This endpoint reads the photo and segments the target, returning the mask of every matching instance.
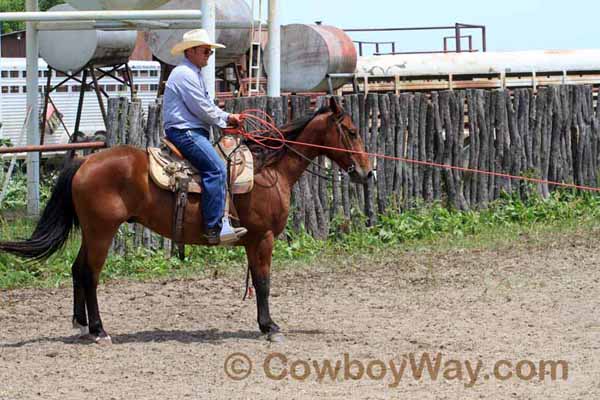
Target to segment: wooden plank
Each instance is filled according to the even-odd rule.
[[[473,90],[468,90],[466,93],[468,116],[467,126],[469,134],[468,138],[469,142],[469,158],[468,167],[472,169],[478,169],[478,165],[480,140],[480,134],[477,116],[476,92]],[[464,174],[465,184],[465,197],[470,208],[477,204],[477,180],[478,176],[473,173]]]
[[[118,131],[119,109],[120,99],[115,97],[108,98],[107,111],[106,141],[108,147],[112,147],[116,145],[118,141]]]
[[[510,154],[509,147],[508,117],[506,107],[506,102],[507,92],[504,90],[492,91],[492,101],[496,111],[495,126],[496,139],[495,144],[495,171],[501,173],[505,174],[509,173],[508,167]],[[495,177],[495,181],[493,198],[495,199],[499,197],[502,192],[511,193],[510,183],[508,179],[503,177]]]
[[[477,114],[477,122],[480,134],[479,162],[478,169],[485,171],[493,171],[492,153],[490,155],[490,147],[493,147],[494,139],[490,124],[487,117],[489,114],[491,94],[482,90],[476,90]],[[479,174],[478,178],[477,201],[478,208],[486,207],[491,198],[490,196],[488,175],[483,174]]]
[[[544,180],[548,180],[550,159],[552,122],[553,114],[553,101],[552,88],[541,88],[540,93],[544,92],[545,96],[543,97],[544,105],[544,112],[541,116],[543,121],[541,135],[541,153],[540,157],[541,169],[541,178]],[[545,198],[549,196],[549,187],[547,183],[543,183],[541,186],[542,190],[542,194]]]
[[[401,152],[401,146],[403,145],[400,141],[399,137],[404,135],[399,133],[402,129],[401,115],[399,110],[400,106],[399,96],[390,92],[388,95],[390,106],[391,129],[390,133],[388,154],[389,154],[395,157],[402,157]],[[391,184],[389,189],[390,191],[390,195],[393,201],[393,206],[395,210],[400,210],[400,198],[402,162],[390,160],[390,174]]]
[[[564,177],[563,168],[563,155],[561,149],[561,138],[563,131],[563,121],[561,100],[560,91],[560,87],[553,87],[552,94],[553,101],[552,102],[553,113],[552,120],[552,127],[550,133],[550,144],[549,167],[549,179],[555,181],[563,181]],[[553,190],[554,186],[549,188]]]
[[[369,127],[365,131],[368,135],[365,139],[366,152],[374,152],[377,146],[378,122],[379,109],[378,102],[378,95],[374,93],[367,94],[367,106],[365,114],[369,119],[368,121]],[[375,183],[373,180],[369,180],[369,182],[363,185],[365,202],[365,214],[368,226],[374,225],[376,221],[375,208]],[[378,160],[375,160],[376,166]]]
[[[522,171],[522,165],[524,158],[524,148],[518,124],[519,122],[517,114],[520,108],[521,98],[519,94],[516,94],[512,99],[508,94],[506,97],[506,106],[508,117],[508,123],[510,143],[510,173],[515,176],[520,176]],[[522,181],[515,180],[511,182],[511,189],[518,194],[521,195]]]
[[[420,161],[426,161],[426,145],[427,111],[427,105],[428,101],[427,96],[423,94],[418,94],[419,102],[419,106],[418,133],[416,146],[415,150],[416,154],[416,159]],[[417,199],[422,200],[424,197],[424,175],[425,167],[420,164],[415,166],[415,195]]]
[[[386,150],[386,143],[390,128],[390,119],[389,100],[386,95],[378,95],[377,97],[380,116],[372,115],[372,125],[380,124],[380,128],[377,132],[376,136],[377,136],[375,152],[379,154],[385,154]],[[384,214],[387,208],[388,192],[386,185],[386,163],[384,159],[378,159],[376,162],[376,171],[377,179],[376,183],[377,187],[377,198],[378,214]]]
[[[408,160],[414,160],[414,145],[417,128],[417,119],[418,111],[415,106],[418,102],[412,92],[411,94],[407,94],[407,130],[405,142],[406,146],[405,157]],[[405,209],[414,207],[414,188],[413,190],[414,175],[413,171],[414,167],[414,163],[406,162],[404,169],[405,174],[404,185],[404,203],[403,205]]]
[[[325,165],[323,156],[320,156],[312,161],[317,165],[312,165],[310,168],[313,173],[310,177],[311,185],[311,194],[313,199],[313,203],[317,224],[314,236],[319,239],[323,239],[327,237],[329,232],[329,218],[327,210],[327,189],[325,185],[325,180],[314,174],[326,174],[326,170],[323,168],[318,168]],[[322,106],[327,104],[328,100],[328,96],[322,96],[317,98],[316,107],[318,109]]]
[[[532,100],[532,106],[533,104],[531,115],[532,121],[531,126],[533,130],[532,141],[532,152],[533,164],[535,172],[535,177],[541,179],[542,177],[542,164],[541,160],[542,144],[542,132],[544,124],[544,118],[546,103],[545,97],[546,97],[548,91],[542,90],[537,92],[537,94]],[[543,192],[541,183],[537,187],[538,192],[541,196]]]
[[[593,137],[594,133],[593,128],[594,119],[593,104],[593,89],[591,85],[584,85],[582,88],[582,94],[584,101],[584,117],[586,129],[586,150],[585,154],[586,180],[586,185],[595,187],[597,184],[594,158],[593,153]]]
[[[336,165],[333,170],[334,174],[333,195],[335,204],[335,199],[340,199],[340,205],[336,204],[336,207],[341,206],[342,211],[345,218],[349,220],[351,213],[351,195],[349,186],[350,184],[348,175],[344,172],[340,170],[338,166]],[[360,116],[353,111],[353,97],[350,95],[345,95],[343,99],[342,103],[345,110],[352,116],[354,124],[360,129],[360,125],[359,120]],[[339,178],[339,189],[336,185]]]
[[[433,105],[431,102],[427,102],[426,111],[425,144],[425,158],[427,162],[434,162],[434,156],[435,134],[436,136],[435,127]],[[433,192],[433,174],[434,168],[427,166],[423,168],[423,197],[426,202],[430,202],[434,199]]]
[[[431,96],[433,118],[434,148],[434,161],[438,164],[442,164],[444,160],[444,134],[441,114],[440,113],[439,96],[437,92],[433,92]],[[433,168],[433,196],[435,201],[441,201],[443,189],[441,180],[442,178],[442,170],[439,168]]]
[[[385,132],[385,143],[384,154],[393,156],[395,149],[395,108],[392,99],[389,95],[382,95],[385,100],[385,104],[387,108],[389,115],[387,122],[387,128]],[[389,159],[384,159],[385,169],[385,174],[386,180],[385,184],[386,190],[386,208],[390,207],[394,191],[394,175],[397,162]]]
[[[303,189],[305,186],[306,174],[303,173],[292,189],[291,210],[293,227],[297,232],[304,227],[306,228],[306,215]],[[301,118],[304,114],[304,103],[301,96],[290,96],[290,120]]]
[[[280,126],[284,123],[283,109],[283,105],[281,97],[268,97],[267,99],[265,112],[272,118],[275,125]]]
[[[146,127],[145,135],[146,139],[147,147],[157,147],[159,144],[157,135],[157,131],[158,107],[156,103],[150,103],[148,109]]]
[[[454,135],[454,146],[452,150],[452,164],[457,167],[461,167],[466,164],[463,159],[464,151],[464,117],[465,91],[452,91],[451,100],[451,109],[452,127],[451,134]],[[460,210],[465,210],[468,208],[464,197],[464,186],[462,174],[462,171],[455,169],[451,171],[454,176],[455,187],[456,189],[455,207]]]
[[[441,91],[439,100],[443,127],[446,133],[444,149],[444,153],[443,164],[448,165],[452,165],[452,154],[454,147],[455,136],[452,131],[453,127],[450,108],[452,100],[451,97],[454,94],[450,91]],[[443,175],[446,191],[448,207],[452,208],[456,208],[456,188],[453,174],[451,169],[447,168],[444,168]]]
[[[129,109],[130,103],[128,97],[121,96],[119,99],[119,117],[117,127],[118,137],[117,144],[124,144],[129,143],[128,132],[128,123]]]
[[[366,96],[362,93],[352,96],[352,114],[355,125],[358,123],[359,130],[364,143],[366,143],[366,136],[368,129],[367,125],[368,121],[366,113]],[[362,212],[366,209],[364,185],[354,184],[357,201],[357,205],[356,208]]]
[[[397,133],[397,138],[398,144],[397,149],[399,156],[407,160],[409,151],[408,149],[409,145],[408,139],[409,135],[410,117],[412,98],[412,94],[408,93],[401,93],[399,100],[399,129]],[[401,163],[401,184],[398,189],[398,192],[400,200],[399,204],[402,209],[406,209],[409,203],[409,194],[410,190],[409,185],[409,171],[410,165],[405,161]]]

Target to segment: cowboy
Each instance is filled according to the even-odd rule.
[[[201,200],[205,236],[208,244],[228,244],[236,241],[248,231],[244,228],[233,228],[225,212],[227,170],[224,163],[215,150],[209,139],[209,133],[211,126],[225,127],[229,125],[236,126],[240,125],[240,115],[224,112],[214,102],[209,95],[206,84],[202,76],[201,69],[207,65],[209,57],[213,54],[215,48],[224,48],[225,46],[211,41],[207,31],[199,28],[185,33],[182,41],[176,44],[170,52],[175,56],[184,54],[184,59],[171,73],[165,87],[163,112],[164,128],[168,139],[172,142],[200,173],[203,189]]]

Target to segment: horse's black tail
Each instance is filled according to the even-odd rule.
[[[20,257],[36,260],[44,260],[63,247],[66,242],[73,227],[77,227],[79,224],[72,199],[72,179],[84,161],[75,159],[65,166],[59,177],[52,192],[51,196],[33,233],[29,239],[24,241],[8,241],[0,242],[0,250],[14,254]]]

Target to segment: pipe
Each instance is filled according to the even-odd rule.
[[[189,30],[198,28],[198,23],[191,21],[177,21],[165,20],[161,22],[155,21],[138,20],[124,21],[119,22],[115,21],[104,21],[89,20],[85,21],[75,21],[71,22],[55,21],[47,21],[37,22],[37,29],[41,31],[56,31],[79,30],[92,30],[96,29],[105,30],[144,30],[151,29],[153,30],[166,29]],[[216,29],[251,29],[251,24],[243,22],[223,21],[216,21]]]
[[[96,141],[92,142],[75,143],[65,144],[41,145],[35,145],[15,147],[0,147],[0,154],[11,154],[22,153],[37,154],[41,152],[63,151],[68,150],[97,149],[106,148],[106,143],[101,141]]]
[[[201,3],[201,11],[203,16],[202,21],[202,28],[206,30],[211,40],[215,41],[216,33],[216,28],[215,24],[216,18],[216,5],[215,0],[203,0]],[[215,83],[216,81],[215,77],[216,71],[215,65],[216,55],[214,55],[209,58],[207,66],[202,68],[202,72],[207,88],[210,97],[214,99],[215,95]],[[214,50],[218,52],[218,49]]]
[[[195,10],[131,10],[129,11],[76,11],[62,12],[58,11],[36,12],[10,12],[0,13],[0,20],[5,21],[25,21],[29,22],[46,21],[78,21],[101,20],[180,20],[200,20],[202,17],[202,12]]]
[[[38,69],[39,37],[38,32],[33,22],[27,22],[26,27],[26,49],[27,63],[26,67],[27,79],[27,109],[30,110],[32,117],[29,121],[27,128],[27,145],[37,145],[40,143],[39,120],[38,87]],[[33,217],[38,216],[40,207],[39,200],[39,169],[40,165],[38,152],[27,154],[27,214]],[[38,11],[38,0],[26,0],[26,10],[33,12]]]
[[[268,78],[267,83],[267,95],[270,97],[279,97],[281,93],[281,34],[279,0],[269,0],[268,22],[269,28],[268,27],[269,41],[267,45],[267,50],[269,54],[269,61],[267,74]]]
[[[421,27],[415,27],[393,28],[347,28],[341,29],[347,32],[370,32],[393,31],[407,31],[430,30],[442,30],[455,29],[455,25],[451,26],[443,26]]]
[[[357,75],[354,73],[330,73],[329,72],[328,77],[335,78],[353,78]]]

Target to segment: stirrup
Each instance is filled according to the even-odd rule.
[[[239,240],[243,236],[247,233],[247,229],[242,227],[232,227],[228,217],[224,217],[222,221],[222,227],[219,232],[216,228],[208,229],[205,235],[208,244],[213,245],[229,245],[233,244]]]
[[[220,244],[223,245],[231,244],[236,242],[243,236],[247,233],[247,229],[242,227],[235,227],[237,228],[232,227],[230,221],[228,217],[224,217],[222,227],[219,238],[220,240]]]

